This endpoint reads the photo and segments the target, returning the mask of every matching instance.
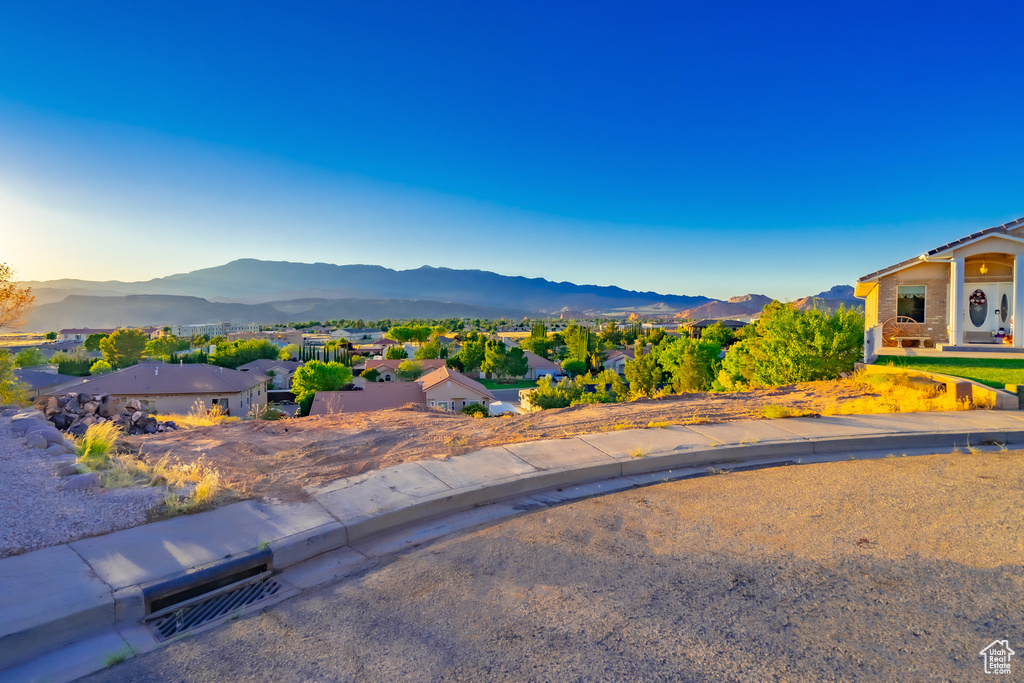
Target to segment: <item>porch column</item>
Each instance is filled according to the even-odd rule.
[[[963,344],[963,321],[965,309],[964,284],[964,257],[956,257],[950,260],[950,306],[949,317],[950,345],[959,346]]]
[[[1012,305],[1013,325],[1012,330],[1014,347],[1024,347],[1024,265],[1021,254],[1015,254],[1014,258],[1013,275],[1013,286]]]

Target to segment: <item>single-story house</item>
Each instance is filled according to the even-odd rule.
[[[635,359],[635,351],[632,349],[624,349],[620,350],[611,350],[606,352],[602,365],[605,369],[612,370],[621,375],[625,373],[625,362]]]
[[[441,367],[413,382],[397,382],[389,384],[366,383],[361,390],[347,391],[317,392],[310,410],[310,415],[325,415],[346,412],[362,412],[401,407],[410,403],[425,405],[444,411],[458,411],[472,403],[478,403],[489,408],[490,404],[496,401],[494,395],[481,384],[447,367]]]
[[[416,382],[397,382],[388,384],[380,383],[367,383],[361,390],[341,391],[318,391],[310,408],[310,416],[344,413],[367,412],[401,407],[410,403],[426,405],[426,398],[421,386]]]
[[[57,395],[72,393],[108,394],[124,400],[137,399],[152,412],[184,414],[189,412],[197,400],[203,402],[208,409],[218,404],[227,414],[245,417],[254,406],[261,408],[266,405],[268,377],[261,373],[246,372],[204,364],[184,364],[176,365],[157,362],[147,362],[110,373],[82,378],[77,382],[61,386]]]
[[[32,368],[20,368],[14,370],[16,380],[26,386],[30,398],[35,398],[39,396],[56,392],[63,386],[78,382],[81,378],[76,376],[59,374],[55,370],[52,372],[41,369],[47,366],[41,366]]]
[[[923,346],[932,345],[947,351],[968,350],[974,345],[1006,344],[1008,351],[1024,347],[1024,217],[1014,221],[977,232],[861,277],[855,285],[855,296],[865,299],[865,357],[871,359],[882,345],[902,345],[906,342]]]
[[[388,360],[370,359],[365,362],[363,369],[364,373],[369,370],[374,369],[379,372],[376,382],[385,382],[402,381],[397,374],[397,369],[399,365],[409,359],[392,359]],[[446,360],[442,359],[425,359],[414,362],[420,363],[425,373],[430,372],[446,365]]]
[[[374,328],[340,328],[330,332],[330,336],[334,339],[344,339],[351,342],[377,341],[384,337],[384,331]]]
[[[66,328],[57,332],[57,340],[64,342],[70,341],[82,343],[92,334],[111,334],[116,330],[112,328],[110,329],[72,328]]]
[[[749,324],[740,320],[730,319],[702,319],[681,324],[679,329],[687,331],[691,339],[699,339],[705,329],[719,323],[725,327],[735,332]]]
[[[282,347],[292,344],[302,347],[304,340],[304,333],[300,330],[277,330],[275,331],[247,332],[234,332],[227,335],[228,341],[234,341],[260,339],[269,341],[277,346]]]
[[[260,359],[238,366],[237,370],[244,372],[250,372],[261,373],[268,377],[268,389],[290,389],[293,377],[296,370],[304,364],[300,361],[288,361],[265,359]],[[273,377],[268,373],[273,372]]]
[[[523,351],[528,363],[528,371],[525,378],[535,380],[545,375],[557,375],[562,373],[561,367],[558,363],[544,358],[530,351]]]
[[[459,411],[471,403],[480,403],[486,408],[492,402],[497,400],[489,390],[477,381],[469,378],[455,370],[445,366],[437,369],[421,377],[417,382],[422,387],[428,406],[443,410]]]

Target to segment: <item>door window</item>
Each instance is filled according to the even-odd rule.
[[[988,310],[988,303],[986,294],[981,289],[977,289],[970,295],[969,302],[969,316],[972,324],[976,327],[981,327],[986,321]]]
[[[1002,323],[1004,324],[1007,322],[1009,313],[1008,312],[1008,299],[1006,294],[1002,294],[1000,302],[1000,318]]]

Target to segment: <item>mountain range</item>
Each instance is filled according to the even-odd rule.
[[[220,266],[139,282],[63,280],[23,282],[32,288],[37,301],[28,322],[28,329],[47,330],[69,327],[99,327],[200,323],[224,321],[274,323],[328,319],[437,318],[455,317],[488,318],[612,316],[630,313],[669,316],[680,313],[688,317],[724,317],[756,314],[771,298],[753,294],[721,301],[707,297],[632,291],[612,286],[597,286],[502,275],[488,271],[425,267],[397,271],[374,265],[311,264],[243,259]],[[852,297],[852,287],[841,285],[803,301],[862,303]]]

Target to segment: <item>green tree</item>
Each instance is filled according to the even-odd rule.
[[[281,348],[278,356],[279,360],[290,360],[298,357],[300,350],[299,346],[296,344],[288,344]]]
[[[479,369],[485,358],[485,341],[465,341],[455,357],[460,361],[464,370],[468,372]]]
[[[319,391],[335,391],[341,389],[352,381],[352,372],[347,366],[337,363],[324,363],[313,359],[297,369],[293,376],[292,383],[292,391],[299,400],[313,396]]]
[[[663,372],[653,353],[645,354],[642,349],[637,346],[635,359],[625,362],[625,373],[629,386],[629,392],[630,398],[637,398],[642,396],[653,397],[658,393],[658,385],[662,382]]]
[[[861,357],[863,337],[864,319],[858,312],[841,308],[830,316],[817,310],[799,311],[788,304],[773,301],[765,307],[756,329],[757,336],[747,340],[746,349],[753,358],[754,370],[751,386],[776,386],[801,382],[837,378],[840,372],[852,370],[854,363]]]
[[[561,370],[571,377],[575,377],[586,373],[588,365],[585,361],[572,358],[563,361]]]
[[[599,339],[610,344],[614,347],[622,343],[623,334],[616,323],[617,322],[611,321],[606,324],[599,335]]]
[[[571,359],[580,360],[585,362],[590,354],[597,350],[597,337],[591,333],[589,328],[574,324],[570,324],[562,334],[565,345],[567,350],[566,357]]]
[[[210,358],[210,363],[222,367],[235,368],[246,363],[260,359],[277,360],[280,354],[280,349],[270,341],[263,339],[251,339],[232,342],[225,342],[217,346],[216,352]]]
[[[423,375],[424,369],[422,364],[414,360],[406,360],[399,364],[396,370],[396,375],[401,379],[407,381],[414,381]]]
[[[380,374],[376,368],[372,368],[362,372],[361,377],[367,382],[376,382]]]
[[[15,366],[19,368],[33,367],[45,364],[47,360],[40,350],[35,348],[29,348],[19,351],[16,355],[14,361]]]
[[[53,331],[51,331],[46,333],[45,338],[47,340],[56,340],[57,336],[57,332]]]
[[[484,372],[493,373],[498,379],[506,374],[506,362],[507,350],[503,342],[496,340],[490,340],[485,343],[485,355],[480,367]]]
[[[184,351],[189,349],[191,345],[189,340],[181,339],[172,335],[167,335],[147,341],[145,348],[145,356],[159,358],[166,360],[179,351]]]
[[[515,377],[524,377],[529,371],[529,362],[523,350],[517,347],[513,347],[506,352],[505,365],[505,372],[508,376]]]
[[[724,325],[720,322],[717,322],[712,325],[704,329],[701,335],[701,339],[718,345],[721,348],[727,348],[733,341],[735,336],[732,330]]]
[[[664,371],[671,377],[674,390],[678,393],[685,393],[711,390],[718,373],[721,348],[716,344],[703,338],[696,340],[684,337],[676,338],[666,337],[660,345],[654,348],[653,354]]]
[[[99,359],[89,367],[89,374],[96,375],[108,373],[114,369],[106,360]]]
[[[384,358],[389,360],[408,359],[408,354],[403,346],[399,346],[389,346],[385,349]]]
[[[87,351],[100,351],[100,342],[111,335],[103,333],[94,333],[87,336],[86,340],[82,343]]]
[[[120,329],[100,341],[99,349],[103,354],[105,360],[116,368],[123,368],[136,364],[144,353],[149,337],[139,329]]]
[[[414,354],[414,358],[418,360],[433,359],[440,358],[441,352],[441,345],[436,339],[434,340],[423,344],[418,348]]]
[[[14,372],[15,366],[13,357],[5,349],[0,349],[0,403],[21,405],[28,402],[28,396],[26,386],[18,381]]]

